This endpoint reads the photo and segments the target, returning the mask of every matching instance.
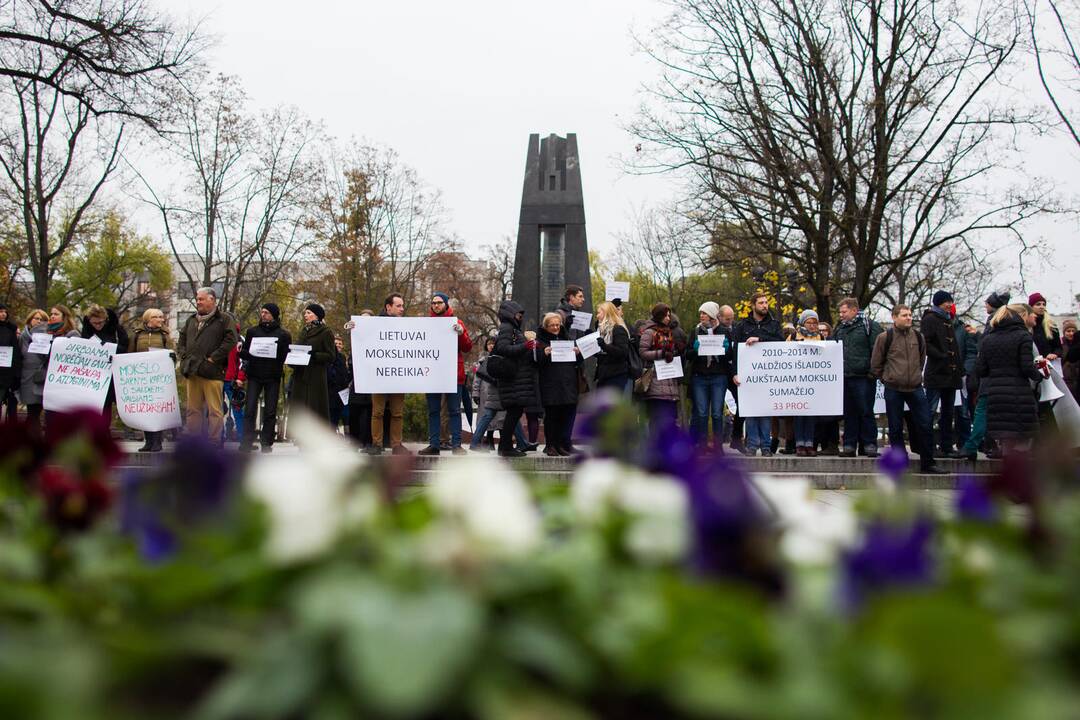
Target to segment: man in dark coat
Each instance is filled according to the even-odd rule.
[[[14,393],[20,384],[22,359],[17,326],[10,321],[8,308],[5,303],[0,303],[0,410],[6,408],[6,417],[14,420],[17,410],[17,403]]]
[[[750,298],[751,312],[734,327],[733,339],[736,344],[731,361],[737,370],[738,344],[754,345],[758,342],[782,342],[784,339],[780,323],[770,314],[768,297],[765,293],[757,292]],[[746,440],[744,454],[754,455],[759,447],[763,456],[772,455],[771,444],[771,417],[755,417],[743,419],[746,433]],[[742,383],[737,373],[732,377],[736,386]]]
[[[237,342],[236,323],[229,315],[218,308],[216,292],[208,286],[197,290],[195,301],[196,314],[189,318],[180,332],[176,350],[181,374],[185,378],[187,394],[186,428],[189,433],[202,434],[204,414],[209,417],[209,437],[216,443],[221,444],[224,420],[223,389],[226,366],[230,352]]]
[[[872,351],[877,338],[883,331],[881,326],[860,310],[857,299],[849,297],[841,300],[838,307],[840,321],[832,337],[843,344],[844,386],[844,417],[843,448],[838,455],[851,458],[861,446],[863,456],[874,457],[878,455],[876,444],[877,430],[873,408],[876,391],[876,382],[871,373]]]
[[[256,432],[256,421],[260,393],[263,397],[260,443],[262,453],[270,453],[276,436],[276,415],[284,364],[292,339],[290,333],[280,326],[280,311],[276,303],[264,303],[259,312],[259,323],[248,330],[245,336],[243,346],[239,354],[246,367],[247,385],[245,420],[240,447],[240,452],[249,452],[253,449]],[[254,344],[259,345],[258,355],[252,355],[253,339],[263,339]]]
[[[957,458],[963,456],[956,450],[954,428],[956,394],[962,385],[963,369],[961,355],[957,345],[955,327],[955,307],[951,294],[940,289],[933,295],[932,306],[925,311],[920,325],[920,329],[926,341],[927,363],[924,372],[924,382],[932,412],[937,404],[939,413],[938,430],[938,442],[941,457]]]
[[[506,300],[501,303],[499,313],[500,326],[496,339],[494,354],[506,359],[513,367],[513,373],[498,379],[498,390],[505,413],[505,418],[500,434],[499,455],[505,457],[524,457],[524,452],[513,448],[514,430],[526,408],[540,404],[536,379],[534,350],[538,347],[536,339],[527,339],[521,327],[525,310],[516,302]]]

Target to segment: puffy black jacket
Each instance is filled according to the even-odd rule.
[[[1020,317],[1010,314],[983,338],[976,366],[976,373],[980,379],[979,393],[987,398],[987,429],[991,436],[997,438],[1030,438],[1038,430],[1038,407],[1035,393],[1030,382],[1041,380],[1043,375],[1034,367],[1034,355],[1031,334]]]
[[[538,383],[541,400],[544,406],[576,404],[578,400],[578,376],[581,363],[580,357],[574,362],[552,362],[549,355],[544,352],[544,348],[549,346],[552,340],[568,340],[565,325],[557,336],[541,328],[537,330]]]
[[[863,313],[859,313],[852,321],[838,323],[832,336],[837,341],[843,344],[844,377],[871,377],[871,364],[873,348],[877,338],[884,330],[877,322],[864,317]]]
[[[954,320],[936,308],[928,308],[923,315],[920,328],[926,342],[927,363],[924,372],[924,385],[928,388],[961,388],[964,371],[961,355],[957,344]]]
[[[281,379],[283,372],[284,362],[289,350],[289,346],[292,342],[291,334],[280,326],[279,322],[275,320],[269,323],[260,323],[247,330],[239,356],[244,361],[247,377],[262,382],[269,382]],[[273,358],[254,357],[250,353],[252,338],[272,337],[277,338],[277,356]]]
[[[21,377],[21,362],[22,358],[17,327],[9,321],[1,321],[0,326],[0,346],[12,346],[12,365],[8,367],[0,367],[0,386],[18,389]],[[0,396],[0,401],[4,400]]]
[[[119,321],[117,314],[111,309],[107,309],[107,321],[100,331],[94,329],[89,320],[88,316],[83,317],[81,333],[81,338],[88,339],[96,335],[102,341],[108,343],[116,343],[117,347],[116,354],[128,353],[129,347],[129,339],[127,333]]]
[[[630,335],[628,330],[622,326],[616,324],[612,330],[612,337],[610,342],[605,342],[602,336],[597,340],[603,352],[596,356],[597,362],[595,376],[597,383],[629,372]]]
[[[533,351],[528,350],[525,346],[526,339],[516,315],[523,312],[523,307],[510,300],[501,302],[499,313],[500,325],[496,340],[494,352],[516,364],[516,371],[513,377],[508,379],[499,379],[498,386],[499,396],[504,407],[535,407],[540,405],[537,381],[536,365]]]
[[[711,329],[699,324],[695,327],[694,334],[699,336],[709,334],[723,336],[727,351],[726,355],[718,356],[706,356],[700,355],[691,342],[686,351],[686,363],[691,367],[693,375],[710,376],[729,376],[733,374],[730,358],[732,357],[734,342],[732,328],[719,325]]]

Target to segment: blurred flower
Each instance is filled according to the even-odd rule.
[[[892,485],[881,488],[887,491],[895,489],[909,466],[910,460],[906,449],[902,447],[890,446],[880,456],[877,462],[879,470],[892,481]]]
[[[112,490],[98,478],[83,479],[65,469],[56,467],[45,467],[38,472],[38,488],[45,501],[46,516],[52,524],[62,531],[80,531],[88,529],[111,505],[112,497]]]
[[[778,477],[758,474],[752,480],[776,510],[783,530],[781,545],[784,554],[790,561],[809,564],[822,564],[833,560],[838,548],[847,547],[855,541],[857,529],[856,516],[850,505],[833,505],[815,501],[809,479],[799,477]]]
[[[932,581],[934,566],[929,544],[933,529],[929,517],[919,516],[909,525],[890,525],[878,520],[867,527],[860,547],[844,555],[842,562],[841,599],[848,609],[858,609],[870,594],[892,588],[926,585]]]
[[[963,475],[958,480],[955,501],[955,508],[958,516],[963,519],[981,522],[991,522],[997,519],[997,509],[985,485],[978,479],[969,475]]]
[[[574,475],[570,488],[570,498],[576,514],[583,519],[591,522],[600,521],[608,511],[611,498],[620,479],[627,470],[626,466],[613,459],[604,458],[600,459],[588,459],[579,466]]]
[[[76,439],[86,439],[103,467],[111,467],[124,457],[124,452],[111,436],[110,419],[100,412],[88,409],[51,413],[46,423],[45,440],[50,452],[55,451],[63,444]]]
[[[458,531],[464,536],[467,546],[479,548],[484,554],[501,555],[517,555],[530,551],[539,545],[541,538],[541,523],[539,513],[523,480],[515,473],[491,457],[470,456],[450,463],[441,463],[429,488],[430,498],[443,523]]]
[[[674,416],[665,418],[651,428],[646,445],[646,452],[642,460],[643,467],[649,471],[669,474],[687,480],[691,479],[699,475],[699,467],[702,457],[697,444],[686,429],[679,427]]]
[[[48,449],[39,428],[24,420],[15,420],[9,416],[0,426],[0,465],[7,465],[15,475],[28,480],[32,474],[46,460]]]

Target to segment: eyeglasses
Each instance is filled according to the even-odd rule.
[[[431,302],[431,305],[444,305],[445,303],[444,301],[440,300],[435,300]]]

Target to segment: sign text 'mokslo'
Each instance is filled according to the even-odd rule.
[[[457,389],[457,361],[458,335],[453,328],[457,318],[352,317],[357,326],[352,330],[351,341],[354,371],[354,390],[359,393],[454,393]]]
[[[741,382],[738,401],[740,414],[745,417],[790,416],[827,416],[843,414],[843,347],[838,342],[764,342],[749,346],[741,343],[738,347],[738,372]]]

